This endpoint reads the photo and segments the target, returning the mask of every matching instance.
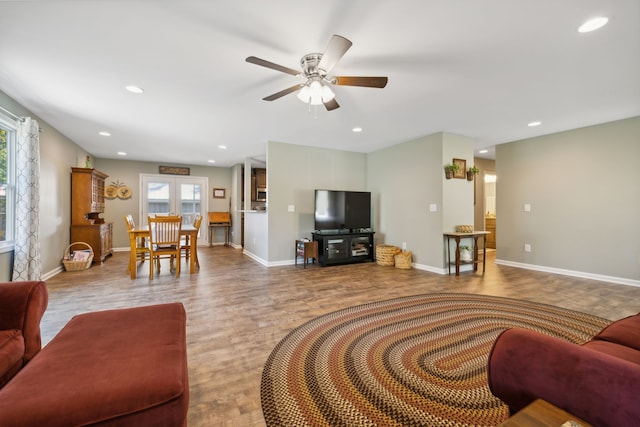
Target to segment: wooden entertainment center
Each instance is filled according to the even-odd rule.
[[[363,232],[331,231],[319,231],[312,233],[313,241],[318,242],[318,262],[322,266],[374,261],[373,238],[375,233],[370,231]]]

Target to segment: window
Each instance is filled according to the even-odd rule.
[[[0,114],[0,252],[2,252],[13,249],[13,240],[14,226],[13,209],[15,205],[14,200],[14,155],[15,133],[16,129],[14,121]]]

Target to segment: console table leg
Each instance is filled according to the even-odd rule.
[[[460,272],[460,252],[459,248],[460,238],[459,236],[455,236],[456,245],[455,258],[455,266],[456,276],[459,276]]]

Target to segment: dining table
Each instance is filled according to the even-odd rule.
[[[130,243],[130,249],[129,270],[131,275],[131,279],[137,278],[136,255],[137,238],[148,239],[150,235],[150,231],[148,227],[137,227],[132,229],[128,230]],[[182,224],[180,234],[187,237],[189,242],[191,256],[189,258],[190,273],[194,273],[197,259],[197,237],[199,229],[190,224]]]

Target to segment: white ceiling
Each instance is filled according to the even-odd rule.
[[[126,159],[182,164],[226,166],[244,162],[245,157],[264,158],[267,140],[360,152],[368,152],[441,131],[469,136],[479,148],[540,135],[640,115],[640,2],[636,0],[334,0],[321,1],[291,0],[98,0],[0,1],[0,89],[98,158],[118,158],[117,151],[126,151]],[[387,88],[333,87],[341,108],[328,113],[323,107],[311,112],[293,93],[270,103],[261,99],[300,82],[299,78],[244,62],[251,55],[295,69],[304,53],[323,52],[332,34],[343,35],[354,44],[330,74],[334,75],[389,76]],[[581,34],[576,30],[586,19],[601,15],[609,17],[609,24],[596,32]],[[136,96],[123,89],[133,83],[146,91]],[[541,120],[542,125],[531,129],[527,123]],[[355,125],[365,130],[357,135],[350,131]],[[98,136],[98,131],[110,131],[111,137]]]

